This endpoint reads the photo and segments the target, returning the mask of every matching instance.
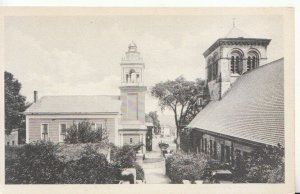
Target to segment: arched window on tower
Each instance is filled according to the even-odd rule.
[[[129,76],[130,75],[126,74],[126,83],[130,82],[129,81]]]
[[[129,74],[129,78],[130,82],[134,83],[136,80],[136,73],[134,69],[130,69]]]
[[[230,61],[230,65],[231,73],[234,74],[241,74],[243,70],[243,58],[241,53],[237,52],[233,52],[231,55]]]
[[[255,52],[252,51],[248,53],[247,64],[247,71],[252,70],[258,67],[259,67],[259,55]]]

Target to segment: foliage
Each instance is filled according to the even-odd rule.
[[[97,154],[95,151],[94,154],[86,155],[82,157],[78,160],[73,160],[67,163],[62,175],[62,183],[69,184],[107,184],[112,183],[120,177],[120,169],[113,164],[109,164],[106,159],[106,157],[102,154]]]
[[[189,180],[193,182],[196,180],[201,180],[203,177],[205,170],[207,166],[207,161],[208,161],[205,155],[201,154],[189,154],[177,153],[172,156],[167,158],[166,161],[166,172],[167,176],[171,179],[172,183],[182,183],[182,180]]]
[[[121,170],[124,168],[135,168],[137,173],[137,179],[144,180],[144,170],[135,161],[135,156],[137,152],[144,144],[132,145],[127,145],[119,148],[111,144],[98,143],[78,144],[54,144],[50,142],[36,142],[20,146],[7,146],[5,149],[5,163],[6,161],[5,172],[6,176],[5,179],[7,184],[82,184],[109,184],[121,179]],[[101,149],[111,147],[112,157],[111,155],[112,162],[108,162]]]
[[[136,151],[133,146],[129,145],[124,145],[124,146],[120,148],[112,149],[112,151],[111,158],[114,163],[121,168],[132,168],[134,165],[136,157]]]
[[[284,182],[284,168],[285,164],[284,159],[284,148],[280,145],[276,146],[268,146],[260,147],[251,152],[249,159],[247,160],[246,167],[247,172],[246,175],[247,182],[256,183],[265,183],[269,182],[273,183]]]
[[[85,121],[81,122],[80,123],[71,125],[67,130],[65,142],[68,143],[72,144],[81,143],[95,143],[104,141],[108,141],[108,135],[107,130],[105,127],[101,128],[93,129],[93,125],[95,124]]]
[[[138,164],[136,163],[135,162],[133,166],[136,170],[136,179],[139,180],[144,180],[145,176],[144,177],[144,172],[143,168]]]
[[[115,165],[119,167],[120,168],[135,168],[136,170],[136,175],[137,180],[144,180],[144,171],[142,167],[135,162],[136,158],[136,153],[140,150],[143,145],[144,144],[138,144],[134,145],[125,145],[120,148],[113,146],[111,149],[111,159]]]
[[[161,110],[165,110],[167,108],[174,112],[175,122],[177,130],[177,137],[179,137],[181,129],[189,123],[205,106],[208,102],[209,98],[206,82],[200,79],[196,79],[196,81],[188,81],[183,77],[181,76],[172,81],[169,80],[165,82],[161,82],[156,84],[151,90],[151,95],[159,100],[159,105],[161,108]]]
[[[146,121],[149,122],[153,123],[154,131],[155,134],[160,134],[161,130],[160,122],[158,118],[157,111],[151,111],[147,114],[146,115]]]
[[[5,132],[6,134],[10,134],[13,128],[14,129],[18,129],[20,128],[25,129],[25,115],[22,113],[31,105],[27,103],[26,102],[26,97],[20,94],[20,91],[22,87],[21,83],[15,78],[13,74],[6,71],[5,72]],[[25,137],[22,138],[25,139]]]
[[[13,157],[6,157],[5,162],[5,180],[7,184],[48,184],[59,183],[60,178],[64,165],[54,153],[58,150],[58,146],[51,143],[40,142],[36,143],[27,144],[21,147],[15,147],[15,153],[18,154]],[[6,151],[11,151],[7,149]]]

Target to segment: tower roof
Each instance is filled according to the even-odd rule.
[[[250,36],[238,28],[234,26],[233,25],[233,29],[232,27],[231,29],[227,34],[225,37],[226,38],[251,38]]]

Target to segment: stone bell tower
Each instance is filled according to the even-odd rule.
[[[248,35],[235,27],[235,23],[233,23],[233,28],[229,32],[224,38],[220,38],[206,50],[203,54],[206,60],[207,81],[210,95],[212,101],[220,100],[224,94],[228,91],[235,80],[244,74],[257,68],[267,63],[267,47],[271,40],[262,38],[253,38]]]
[[[145,124],[145,96],[147,88],[144,84],[144,73],[145,65],[140,55],[140,52],[138,52],[136,44],[133,42],[129,44],[128,49],[121,61],[121,83],[120,88],[122,105],[121,106],[121,119],[119,131],[120,145],[130,144],[134,144],[141,143],[146,144],[145,140],[146,136],[147,128]],[[143,151],[145,153],[145,145]]]

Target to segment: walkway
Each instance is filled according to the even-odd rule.
[[[170,180],[165,174],[165,163],[164,159],[161,154],[160,150],[158,146],[158,141],[155,141],[155,139],[153,139],[153,151],[149,152],[147,152],[145,156],[145,160],[143,162],[143,167],[145,174],[146,184],[170,184]]]

